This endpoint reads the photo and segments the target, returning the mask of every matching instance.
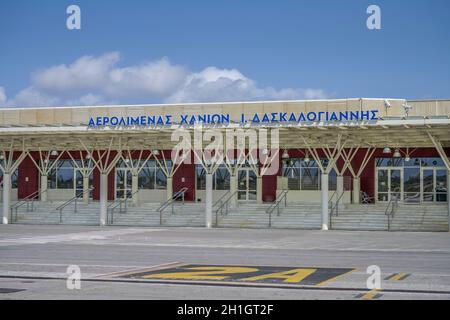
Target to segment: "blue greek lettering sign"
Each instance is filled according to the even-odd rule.
[[[187,114],[179,116],[175,121],[173,115],[151,115],[129,116],[122,117],[114,116],[108,116],[90,117],[88,127],[101,127],[105,126],[114,127],[143,126],[168,126],[176,124],[181,125],[207,124],[214,125],[226,125],[232,122],[229,114],[210,114],[194,115]],[[370,110],[366,111],[317,112],[299,113],[276,112],[272,113],[256,113],[249,116],[241,113],[240,122],[241,124],[250,123],[260,124],[281,123],[321,122],[367,121],[374,121],[378,120],[378,110]]]

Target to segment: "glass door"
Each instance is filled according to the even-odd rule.
[[[377,181],[376,185],[377,187],[377,201],[382,202],[387,202],[391,200],[394,196],[401,199],[402,191],[402,173],[403,169],[393,168],[377,168],[377,173],[376,177]]]
[[[439,169],[435,169],[435,201],[438,202],[447,202],[449,201],[448,196],[448,183],[447,170],[444,168],[437,168]]]
[[[132,181],[132,175],[131,171],[127,168],[116,168],[116,199],[120,199],[120,198],[124,199],[127,197],[131,197]]]
[[[421,203],[421,169],[418,167],[404,167],[404,179],[403,183],[404,193],[403,198],[404,202],[413,203]]]
[[[77,168],[74,168],[74,182],[75,180],[74,187],[74,195],[78,195],[81,197],[83,193],[83,176],[81,170]],[[93,199],[92,198],[93,196],[92,193],[92,184],[93,182],[92,177],[92,173],[89,177],[89,187],[90,191],[89,194],[89,198]]]
[[[401,184],[402,178],[402,173],[403,173],[401,169],[390,169],[390,201],[394,197],[397,199],[401,200],[402,192],[402,182]]]
[[[242,169],[238,171],[238,201],[254,201],[257,199],[256,195],[257,183],[257,179],[256,175],[253,170],[249,169]]]
[[[248,181],[247,200],[250,201],[256,201],[257,199],[257,177],[254,171],[250,169],[248,170],[247,171]]]
[[[75,195],[77,195],[81,196],[83,193],[83,175],[82,175],[80,170],[76,169],[74,171],[74,180],[75,182],[74,187]]]
[[[435,200],[435,173],[434,169],[423,169],[422,172],[422,183],[423,201],[426,202],[434,202]]]
[[[423,202],[447,202],[447,170],[444,168],[422,168],[422,198]]]

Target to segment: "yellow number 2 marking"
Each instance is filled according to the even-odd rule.
[[[200,280],[223,280],[229,278],[228,274],[236,274],[256,272],[259,270],[256,268],[242,267],[238,267],[212,266],[210,267],[206,266],[204,267],[195,267],[187,268],[187,270],[198,270],[194,272],[180,272],[166,273],[152,274],[144,276],[144,278],[171,279],[177,279]]]

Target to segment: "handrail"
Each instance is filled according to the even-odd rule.
[[[280,213],[280,204],[283,199],[284,199],[284,204],[286,208],[287,204],[287,195],[289,191],[290,190],[282,190],[279,194],[274,203],[272,203],[266,211],[269,215],[269,227],[271,227],[272,223],[272,214],[275,209],[277,209],[277,214],[279,217]]]
[[[345,193],[345,190],[343,190],[340,195],[337,199],[333,206],[333,202],[331,200],[330,217],[333,216],[334,210],[336,210],[336,215],[334,216],[338,216],[338,212],[340,200],[341,200]]]
[[[223,201],[224,196],[223,196],[218,200],[214,206],[220,201],[220,205],[217,208],[215,212],[216,228],[218,225],[218,215],[219,211],[222,216],[224,215],[224,211],[223,210],[225,206],[225,215],[227,215],[229,210],[229,203],[232,198],[238,193],[238,189],[231,194],[231,190],[224,194],[229,196],[224,200]]]
[[[173,215],[174,213],[174,202],[180,198],[181,196],[182,200],[182,201],[184,205],[185,194],[188,189],[187,187],[183,187],[183,188],[174,194],[173,194],[171,199],[169,199],[162,204],[156,211],[158,211],[160,214],[160,225],[162,225],[162,218],[163,212],[170,204],[172,209],[171,211]]]
[[[329,207],[330,205],[331,203],[332,205],[332,201],[334,197],[337,193],[337,190],[335,190],[330,198],[328,202]]]
[[[107,208],[107,212],[111,214],[110,224],[114,224],[114,212],[117,207],[119,207],[119,212],[122,213],[126,213],[128,208],[128,203],[129,199],[132,199],[134,195],[138,193],[141,190],[136,190],[136,191],[130,194],[130,196],[129,197],[127,193],[125,198],[120,198],[115,200],[109,204]]]
[[[113,209],[117,208],[117,206],[121,203],[126,202],[130,199],[132,199],[134,195],[138,193],[141,190],[138,190],[134,192],[128,196],[127,194],[125,198],[119,198],[113,201],[109,204],[107,208],[109,209]]]
[[[107,213],[108,217],[109,215],[111,216],[110,221],[109,223],[112,224],[114,223],[114,210],[118,207],[120,206],[119,212],[123,213],[123,207],[122,205],[125,201],[125,213],[127,209],[127,201],[128,197],[127,196],[124,200],[123,198],[117,199],[107,206]]]
[[[66,207],[73,202],[75,203],[74,210],[74,212],[77,212],[77,201],[79,198],[80,197],[87,193],[92,191],[95,188],[91,188],[87,189],[78,193],[76,193],[76,195],[62,204],[56,208],[54,209],[60,211],[60,223],[62,223],[62,210]]]
[[[14,209],[19,207],[26,203],[29,199],[30,200],[39,194],[39,191],[36,191],[27,196],[28,197],[23,198],[15,203],[11,205],[11,209]]]
[[[11,216],[13,215],[13,210],[15,213],[15,221],[17,221],[17,219],[18,209],[22,206],[26,204],[27,206],[27,212],[29,212],[30,210],[30,203],[31,201],[31,212],[34,211],[34,203],[37,197],[39,199],[41,194],[47,191],[47,189],[44,190],[38,190],[30,194],[26,197],[18,201],[10,206]]]
[[[223,199],[224,198],[229,194],[230,194],[231,191],[229,190],[221,196],[213,205],[213,207],[217,207],[216,206],[219,202],[221,203]]]
[[[392,229],[391,228],[391,226],[392,220],[398,207],[398,204],[400,197],[395,195],[393,196],[391,196],[391,198],[387,206],[385,211],[385,215],[387,215],[388,219],[388,230]]]

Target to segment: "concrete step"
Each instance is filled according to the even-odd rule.
[[[400,204],[391,222],[391,230],[406,231],[448,231],[448,210],[446,205],[404,205]],[[331,228],[338,230],[388,230],[388,221],[385,213],[386,207],[379,205],[344,205],[338,209],[338,215],[331,218]],[[272,214],[272,228],[319,229],[321,225],[321,206],[317,204],[307,204],[290,204],[286,207],[280,206],[280,216],[275,210]],[[218,217],[219,227],[268,228],[269,224],[269,216],[266,212],[271,204],[253,204],[240,204],[234,208],[230,208],[228,214]],[[136,205],[130,205],[125,213],[121,213],[118,208],[114,210],[114,225],[143,226],[160,226],[160,214],[156,210],[162,205],[158,203],[143,203]],[[205,226],[205,205],[201,203],[175,203],[173,215],[170,207],[163,212],[163,225],[170,226]],[[25,206],[19,209],[17,215],[18,223],[35,224],[60,224],[59,211],[54,209],[64,202],[35,202],[35,212],[26,212]],[[98,225],[100,208],[98,202],[93,202],[89,204],[79,203],[77,207],[77,213],[73,212],[74,207],[70,205],[62,211],[62,224]],[[216,208],[213,212],[213,225],[215,222]],[[111,213],[108,213],[108,222],[111,218]]]

